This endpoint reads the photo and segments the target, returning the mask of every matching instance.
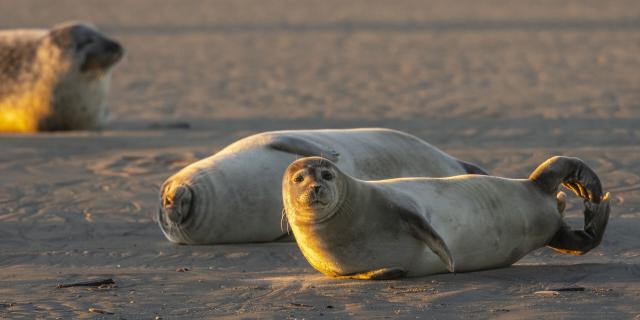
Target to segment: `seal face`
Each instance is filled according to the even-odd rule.
[[[10,30],[0,31],[0,81],[4,84],[0,90],[0,131],[22,132],[58,130],[79,130],[97,128],[107,119],[105,98],[109,88],[111,68],[122,58],[124,51],[119,43],[106,37],[90,24],[80,23],[65,23],[48,30]]]
[[[545,162],[526,180],[473,175],[442,178],[408,178],[372,181],[358,180],[342,172],[328,160],[316,157],[298,159],[287,168],[282,183],[285,211],[299,247],[307,260],[315,269],[330,276],[363,279],[387,279],[405,276],[420,276],[449,271],[462,272],[509,266],[531,251],[546,245],[562,253],[583,254],[600,244],[609,216],[609,195],[603,193],[598,176],[577,158],[555,157]],[[564,207],[564,195],[557,194],[561,183],[585,200],[585,230],[572,230],[562,219],[561,211]]]
[[[422,140],[403,132],[377,128],[326,130],[299,130],[264,132],[237,141],[210,157],[193,163],[167,179],[160,191],[157,219],[161,230],[171,242],[186,244],[202,244],[260,242],[277,240],[289,237],[282,213],[282,174],[290,163],[299,157],[320,156],[337,164],[341,170],[355,177],[374,180],[386,178],[414,176],[432,176],[439,177],[478,172],[479,168],[463,162],[448,155]],[[300,200],[312,208],[334,205],[335,191],[341,188],[338,181],[328,180],[332,169],[325,171],[300,171],[301,185],[317,184],[317,190],[299,194]],[[183,188],[190,192],[182,192]]]
[[[344,189],[344,184],[335,167],[323,159],[313,162],[308,162],[301,168],[294,168],[294,172],[289,175],[290,180],[287,186],[287,190],[286,194],[291,202],[295,203],[298,213],[295,217],[298,221],[309,223],[320,223],[331,218],[340,204],[344,193],[339,191]]]

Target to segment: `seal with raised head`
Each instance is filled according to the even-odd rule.
[[[306,259],[315,269],[329,276],[362,279],[390,279],[405,276],[420,276],[448,272],[464,272],[509,266],[531,251],[546,245],[561,252],[576,254],[583,254],[600,244],[609,217],[609,195],[603,195],[601,184],[596,174],[578,158],[554,157],[541,164],[527,179],[509,179],[491,176],[467,175],[444,178],[405,178],[376,181],[364,181],[353,178],[327,159],[312,157],[297,160],[287,168],[282,184],[285,210],[297,243]],[[584,199],[585,230],[572,230],[562,219],[565,195],[557,190],[561,183]]]
[[[64,23],[49,30],[41,29],[5,30],[0,32],[0,131],[9,132],[25,132],[63,130],[81,130],[99,128],[104,122],[108,114],[106,109],[105,98],[110,85],[111,67],[120,60],[123,54],[123,47],[117,42],[108,38],[91,25],[84,23]]]
[[[158,222],[165,235],[171,242],[185,244],[205,244],[273,241],[287,235],[286,226],[281,226],[282,210],[281,180],[283,172],[291,162],[298,158],[309,156],[322,156],[330,159],[351,175],[365,179],[377,179],[414,176],[429,176],[440,177],[470,173],[484,174],[483,170],[474,165],[455,159],[417,137],[395,130],[370,128],[366,129],[323,130],[301,130],[266,132],[239,140],[212,156],[189,165],[167,180],[161,188]]]

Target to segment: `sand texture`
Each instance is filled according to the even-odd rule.
[[[258,318],[543,319],[640,319],[640,4],[637,0],[605,1],[498,0],[484,1],[262,1],[146,0],[78,1],[0,0],[0,28],[45,27],[70,19],[92,21],[127,47],[127,55],[115,70],[109,99],[113,120],[104,131],[0,136],[0,319],[121,319]],[[543,248],[528,255],[513,267],[488,271],[379,282],[334,280],[323,276],[309,266],[294,243],[204,246],[176,246],[167,242],[154,221],[160,184],[172,173],[246,135],[265,130],[308,128],[339,128],[379,126],[408,131],[458,157],[478,163],[496,175],[523,179],[542,161],[555,154],[581,157],[600,175],[605,189],[612,194],[611,220],[601,246],[582,257],[562,255]],[[58,289],[56,284],[112,277],[117,287],[96,288],[78,287]],[[582,224],[581,202],[572,196],[566,218],[578,228]],[[578,287],[584,291],[564,291],[555,296],[535,295],[535,291]],[[89,312],[92,307],[112,314]]]

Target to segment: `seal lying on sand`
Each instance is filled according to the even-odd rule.
[[[160,206],[158,214],[159,225],[167,238],[172,242],[186,244],[205,244],[274,241],[287,233],[281,228],[282,210],[281,180],[283,172],[291,162],[298,158],[308,156],[321,156],[331,159],[347,173],[365,179],[377,179],[418,175],[440,177],[470,173],[484,174],[483,170],[473,165],[457,160],[418,138],[399,131],[384,129],[353,129],[349,130],[317,130],[268,132],[255,135],[237,141],[211,157],[195,162],[168,179],[161,188]]]
[[[105,97],[109,88],[111,67],[121,59],[123,52],[121,45],[98,32],[92,25],[78,23],[65,23],[48,30],[33,29],[0,31],[0,131],[11,132],[26,132],[56,130],[81,130],[99,127],[106,117]]]
[[[490,176],[468,175],[445,178],[405,178],[376,181],[364,181],[352,178],[327,159],[313,157],[296,160],[287,168],[282,184],[285,210],[297,242],[304,256],[313,267],[326,275],[365,279],[388,279],[406,276],[421,276],[449,271],[462,272],[509,266],[531,251],[545,245],[566,253],[583,254],[600,244],[610,214],[608,194],[603,196],[601,184],[595,173],[578,158],[553,157],[539,166],[528,179],[508,179]],[[585,199],[585,231],[573,231],[562,219],[565,198],[563,193],[558,194],[559,184],[563,184]]]

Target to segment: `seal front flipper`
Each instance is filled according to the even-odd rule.
[[[447,267],[450,272],[455,272],[455,264],[450,251],[444,241],[436,231],[432,227],[425,217],[416,212],[416,210],[407,208],[406,206],[394,204],[396,207],[394,211],[399,213],[401,219],[407,223],[412,233],[415,238],[424,242],[441,260]]]
[[[529,179],[544,191],[556,196],[560,183],[584,199],[585,208],[584,213],[585,225],[584,230],[572,230],[568,225],[564,224],[547,245],[553,249],[560,252],[581,255],[596,247],[601,242],[608,220],[610,210],[608,193],[603,196],[602,186],[598,177],[593,170],[578,158],[561,157],[557,156],[549,159],[542,164],[530,175]]]
[[[457,159],[456,159],[461,166],[462,164],[462,166],[467,173],[468,174],[489,175],[487,171],[481,167],[472,163],[467,162]]]
[[[297,137],[289,136],[270,136],[267,146],[273,149],[285,152],[296,154],[305,157],[316,156],[323,157],[335,163],[338,159],[339,153],[331,148],[312,141]]]
[[[391,280],[401,278],[406,276],[407,271],[401,268],[383,268],[381,269],[375,270],[367,272],[360,273],[356,273],[351,275],[342,276],[338,276],[335,278],[344,279],[348,279],[371,280]]]

